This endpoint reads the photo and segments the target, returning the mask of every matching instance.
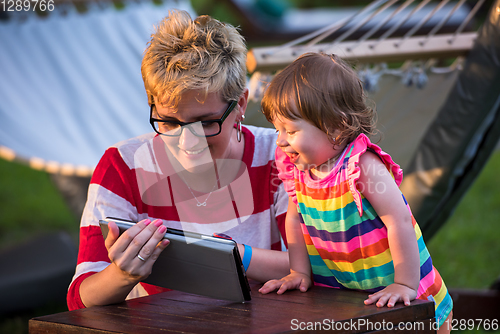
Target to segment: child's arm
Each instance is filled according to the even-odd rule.
[[[307,250],[300,225],[300,220],[298,211],[296,206],[292,199],[289,199],[285,225],[288,244],[288,248],[290,267],[290,274],[280,279],[271,280],[265,283],[259,291],[264,294],[278,289],[277,293],[281,294],[290,289],[300,289],[300,291],[305,292],[311,285],[311,281],[310,274],[311,270],[309,258]]]
[[[289,273],[289,260],[287,252],[285,252],[278,250],[263,249],[252,247],[252,252],[251,261],[247,269],[246,274],[248,278],[260,282],[265,282],[276,277],[283,277]],[[243,244],[238,244],[239,253],[243,259],[244,257],[245,248]]]
[[[361,170],[360,177],[358,181],[358,188],[373,207],[387,228],[389,246],[393,260],[395,273],[394,278],[394,283],[382,290],[369,296],[365,303],[366,305],[375,303],[379,307],[386,305],[392,308],[396,302],[401,301],[407,305],[416,298],[420,279],[420,266],[419,251],[410,213],[403,199],[399,189],[385,166],[375,153],[367,152],[360,157],[359,166]]]

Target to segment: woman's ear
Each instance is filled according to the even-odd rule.
[[[237,118],[237,120],[242,121],[244,114],[245,114],[248,102],[249,91],[248,88],[245,88],[243,92],[240,96],[238,101],[238,105],[239,115]]]

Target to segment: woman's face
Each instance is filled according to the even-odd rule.
[[[184,125],[180,136],[176,137],[161,136],[167,148],[167,152],[174,165],[178,162],[181,168],[192,173],[201,173],[208,170],[213,167],[216,160],[231,158],[231,148],[236,140],[234,124],[240,117],[240,102],[227,117],[223,123],[221,129],[221,133],[212,137],[199,137],[194,135],[187,126]],[[220,119],[228,107],[229,103],[222,100],[219,94],[212,93],[205,96],[197,91],[187,91],[182,95],[178,105],[175,109],[163,106],[155,99],[155,103],[157,115],[152,117],[172,121],[178,121],[186,123]],[[194,123],[189,125],[193,130],[202,134],[201,123]]]

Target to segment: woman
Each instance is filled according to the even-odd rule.
[[[164,290],[140,282],[148,276],[157,257],[168,245],[168,241],[162,241],[167,226],[206,234],[221,233],[229,235],[237,242],[240,253],[247,263],[247,276],[260,282],[288,274],[288,255],[281,251],[280,231],[283,226],[288,198],[278,177],[274,163],[276,135],[273,130],[241,125],[247,105],[248,91],[245,87],[246,77],[246,47],[242,37],[235,28],[206,16],[201,16],[194,20],[184,11],[172,11],[157,27],[145,52],[141,69],[150,107],[150,122],[155,132],[120,142],[107,150],[97,166],[92,178],[86,206],[81,220],[79,257],[75,275],[68,291],[68,305],[70,310],[97,305],[104,305],[158,292]],[[107,217],[116,217],[140,222],[119,237],[117,225],[111,223],[106,241],[102,237],[98,221]]]

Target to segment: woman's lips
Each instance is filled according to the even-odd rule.
[[[204,151],[207,147],[203,148],[202,148],[198,150],[184,150],[185,153],[189,155],[195,155],[200,153]]]
[[[207,146],[197,149],[180,149],[180,153],[181,151],[185,157],[189,159],[195,159],[199,158],[204,155],[208,148],[208,146]]]

